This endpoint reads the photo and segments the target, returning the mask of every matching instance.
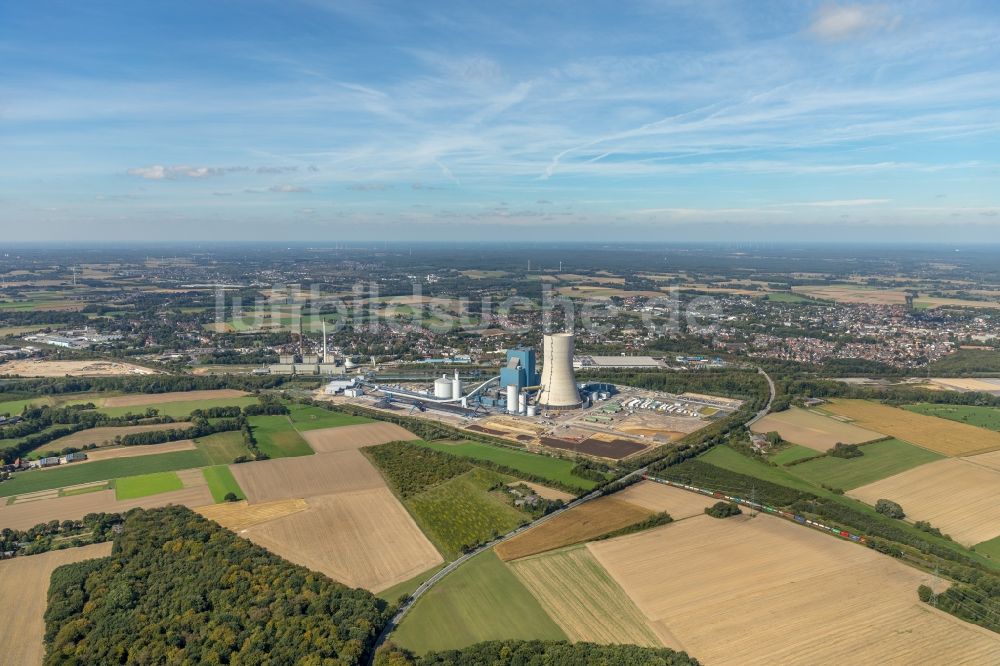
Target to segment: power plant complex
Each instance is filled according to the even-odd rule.
[[[487,409],[501,410],[508,413],[535,416],[539,411],[568,410],[579,408],[587,403],[575,379],[573,362],[574,346],[574,334],[569,332],[543,335],[543,363],[541,371],[537,370],[536,353],[533,347],[519,347],[507,350],[505,361],[498,374],[466,390],[456,369],[454,376],[443,375],[434,380],[431,389],[422,391],[367,382],[370,388],[405,402],[418,402],[423,406],[459,407],[466,410]]]

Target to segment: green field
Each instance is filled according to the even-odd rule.
[[[1000,561],[1000,537],[997,537],[988,541],[977,544],[974,547],[976,552],[995,561]]]
[[[909,411],[925,415],[938,417],[971,425],[996,431],[1000,431],[1000,409],[982,406],[952,405],[925,403],[905,405],[902,407]]]
[[[45,470],[35,470],[16,473],[13,478],[0,484],[0,497],[58,488],[123,477],[208,466],[209,462],[204,453],[198,450],[194,450],[71,464]]]
[[[120,478],[116,480],[115,487],[116,498],[118,501],[149,496],[182,489],[183,485],[176,473],[172,472],[158,472],[147,474]]]
[[[802,446],[793,444],[768,457],[768,459],[778,465],[786,465],[789,463],[817,456],[821,452]]]
[[[419,654],[437,650],[458,649],[481,641],[511,639],[534,640],[566,640],[566,636],[512,572],[490,550],[479,555],[463,565],[420,598],[392,636],[394,642]]]
[[[245,495],[227,465],[216,465],[211,467],[206,467],[202,471],[215,502],[220,503],[226,501],[225,496],[230,492],[234,493],[239,500],[246,499]]]
[[[290,413],[289,417],[297,430],[301,431],[361,424],[372,423],[372,419],[331,411],[323,408],[303,405],[289,405]]]
[[[423,583],[443,568],[446,564],[441,564],[419,574],[413,578],[376,593],[376,596],[390,603],[395,603],[398,599],[404,595],[410,595]]]
[[[432,487],[407,499],[405,503],[417,523],[428,537],[448,559],[458,558],[464,546],[476,545],[508,532],[530,519],[529,515],[512,507],[501,497],[491,494],[490,487],[509,482],[512,478],[481,468],[477,468]]]
[[[109,489],[113,487],[110,481],[102,484],[89,485],[84,487],[61,489],[59,492],[59,496],[63,497],[76,496]]]
[[[231,464],[237,457],[250,455],[249,449],[244,445],[242,433],[238,431],[228,431],[211,434],[194,440],[197,449],[203,452],[211,464]]]
[[[789,292],[771,292],[766,294],[766,299],[771,302],[786,303],[797,303],[810,302],[810,299],[795,293]]]
[[[476,460],[487,460],[517,470],[562,483],[583,490],[589,490],[596,486],[596,482],[577,477],[569,473],[576,464],[569,460],[534,454],[497,446],[472,442],[449,443],[445,442],[429,442],[419,441],[418,444],[443,452]]]
[[[248,420],[260,450],[272,458],[291,457],[295,456],[310,455],[314,453],[292,424],[287,416],[283,415],[250,416]]]
[[[818,494],[824,494],[816,486],[800,478],[793,476],[783,468],[776,467],[757,460],[749,458],[726,446],[716,446],[698,458],[702,461],[728,470],[766,480],[778,484]]]
[[[861,446],[864,456],[849,459],[827,456],[786,468],[791,473],[819,484],[825,484],[830,487],[850,490],[899,473],[920,465],[945,457],[896,439],[889,439]]]

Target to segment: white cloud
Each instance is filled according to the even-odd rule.
[[[221,175],[225,172],[244,168],[222,168],[202,166],[194,166],[180,165],[174,166],[152,165],[154,166],[129,168],[127,174],[151,180],[170,180],[182,178],[198,179]]]
[[[311,191],[307,188],[302,186],[285,184],[271,186],[268,191],[276,193],[307,193]]]
[[[874,205],[890,203],[892,199],[867,198],[869,199],[863,198],[859,199],[829,200],[808,202],[781,204],[787,206],[824,207],[841,207]]]
[[[899,17],[888,14],[883,7],[877,6],[826,4],[818,10],[809,29],[814,35],[826,40],[836,41],[851,38],[866,33],[878,30],[895,28],[899,21]]]

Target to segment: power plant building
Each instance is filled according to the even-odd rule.
[[[582,402],[573,371],[574,337],[573,333],[555,333],[543,337],[543,364],[541,379],[542,390],[536,402],[545,409],[571,409],[579,407]]]
[[[521,347],[507,350],[506,364],[500,371],[500,385],[503,389],[511,385],[517,386],[518,392],[529,386],[538,386],[540,378],[536,371],[536,360],[535,349],[528,347]]]

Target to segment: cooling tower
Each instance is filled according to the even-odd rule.
[[[573,371],[574,337],[573,333],[558,333],[543,336],[543,368],[541,374],[541,384],[543,388],[537,402],[543,407],[553,409],[564,409],[578,407],[581,402]]]

